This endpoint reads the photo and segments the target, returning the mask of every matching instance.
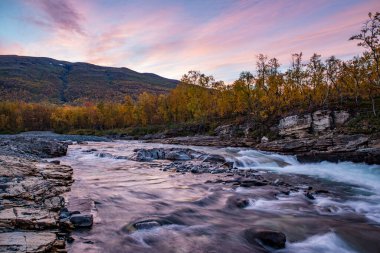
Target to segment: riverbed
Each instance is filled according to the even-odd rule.
[[[131,160],[135,149],[166,148],[185,146],[133,141],[116,141],[112,142],[91,142],[83,144],[70,145],[67,156],[60,158],[62,164],[73,167],[75,181],[66,197],[68,209],[94,214],[94,224],[92,228],[73,232],[71,236],[75,239],[68,247],[69,252],[319,252],[372,252],[380,252],[380,166],[349,163],[325,163],[301,164],[294,157],[256,151],[251,149],[237,148],[196,147],[190,146],[185,147],[204,153],[221,155],[231,162],[241,171],[254,170],[256,174],[270,180],[271,184],[258,187],[242,187],[227,183],[225,179],[236,176],[225,173],[179,173],[172,170],[163,170],[172,162],[167,160],[157,160],[142,162]],[[286,245],[284,249],[275,249],[259,243],[253,244],[247,240],[244,232],[251,228],[283,232],[286,236]],[[145,229],[130,230],[131,224],[141,221],[159,218],[170,221],[166,224]],[[249,204],[241,208],[231,205],[231,199],[237,198],[247,199]],[[304,194],[311,188],[319,190],[322,194],[314,194],[312,199]],[[276,182],[287,182],[286,186],[277,186]]]

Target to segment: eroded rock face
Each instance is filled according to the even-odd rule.
[[[312,132],[317,134],[323,132],[332,128],[332,124],[333,120],[331,116],[331,111],[327,110],[326,111],[318,110],[319,111],[315,111],[312,115]]]
[[[284,136],[302,138],[310,134],[312,121],[311,115],[294,115],[281,119],[278,127],[279,131],[279,135]]]
[[[345,124],[348,120],[350,116],[349,112],[343,111],[336,111],[332,112],[328,110],[319,110],[310,114],[298,115],[294,115],[286,117],[280,120],[278,127],[280,136],[285,137],[305,138],[311,135],[315,135],[324,134],[328,131],[336,127]]]

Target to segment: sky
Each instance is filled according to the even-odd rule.
[[[178,79],[189,70],[198,70],[209,75],[214,75],[216,79],[230,82],[238,78],[240,71],[254,71],[256,56],[261,53],[278,58],[284,67],[290,64],[291,54],[303,51],[305,61],[314,53],[318,53],[325,57],[333,55],[345,59],[360,54],[362,50],[352,41],[348,41],[349,37],[357,33],[367,18],[368,12],[380,11],[380,0],[375,0],[0,0],[0,54],[5,55],[11,54],[33,56],[40,56],[75,62],[87,62],[104,66],[127,67],[140,72],[149,72],[172,78]]]

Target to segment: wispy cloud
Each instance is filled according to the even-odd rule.
[[[27,43],[14,40],[2,46],[1,53],[47,56],[70,61],[84,61],[96,64],[131,68],[143,72],[152,72],[173,78],[179,78],[182,74],[191,69],[201,70],[209,74],[214,74],[216,78],[230,81],[237,77],[241,70],[254,70],[256,55],[262,53],[278,58],[285,65],[289,64],[291,53],[303,51],[306,58],[316,51],[326,57],[335,54],[338,58],[360,54],[360,49],[352,42],[347,41],[348,37],[359,30],[369,11],[380,10],[380,2],[376,0],[343,0],[331,1],[327,0],[309,1],[280,0],[264,1],[237,1],[233,0],[215,1],[178,1],[164,0],[160,1],[148,0],[143,2],[138,0],[118,1],[31,0],[27,1],[16,0],[31,12],[26,12],[29,24],[42,34],[38,39]]]
[[[40,20],[33,18],[30,20],[36,24],[45,26],[49,25],[49,24],[60,29],[76,32],[80,34],[85,34],[81,23],[83,21],[83,17],[79,14],[72,4],[72,3],[68,1],[46,0],[32,0],[30,3],[45,13],[48,20]]]

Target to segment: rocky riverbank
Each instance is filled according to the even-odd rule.
[[[69,143],[47,138],[42,139],[34,136],[22,136],[1,136],[0,141],[0,252],[65,252],[65,241],[68,237],[67,231],[78,223],[78,218],[71,214],[64,208],[65,202],[62,194],[69,191],[73,180],[73,171],[71,167],[63,165],[58,161],[49,162],[42,159],[57,157],[66,155]],[[79,216],[80,225],[85,217]]]
[[[196,136],[164,138],[158,138],[147,141],[170,144],[195,145],[195,146],[248,147],[264,151],[276,152],[283,154],[296,155],[300,162],[318,162],[326,160],[333,162],[345,161],[360,162],[364,162],[370,164],[380,164],[380,140],[378,135],[374,134],[355,134],[345,131],[351,115],[345,111],[317,111],[309,114],[288,116],[280,120],[278,125],[271,127],[272,135],[271,139],[263,135],[261,138],[254,138],[249,135],[252,130],[249,125],[225,125],[217,127],[213,136],[206,136],[202,135]]]

